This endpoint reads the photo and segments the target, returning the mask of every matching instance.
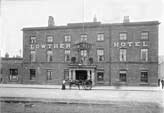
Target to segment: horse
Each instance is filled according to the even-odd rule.
[[[80,91],[80,85],[82,85],[82,81],[80,80],[70,80],[68,81],[69,87],[70,90],[72,86],[77,86]]]

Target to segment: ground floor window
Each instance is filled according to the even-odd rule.
[[[97,73],[97,81],[103,81],[104,79],[104,72],[102,71],[98,72]]]
[[[68,69],[64,69],[64,80],[69,80],[69,70]]]
[[[121,70],[120,73],[119,80],[122,82],[126,82],[127,80],[127,71],[125,70]]]
[[[54,71],[50,70],[47,70],[47,80],[52,80],[52,72]]]
[[[141,76],[140,81],[146,83],[148,82],[148,72],[146,71],[141,71]]]
[[[9,81],[10,80],[18,80],[18,69],[10,69]]]
[[[36,70],[34,69],[30,69],[30,80],[34,80],[36,77]]]

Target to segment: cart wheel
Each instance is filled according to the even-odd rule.
[[[92,88],[92,83],[88,81],[87,80],[84,84],[84,89],[87,90],[91,90]]]

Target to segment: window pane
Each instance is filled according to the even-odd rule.
[[[104,61],[104,49],[98,49],[97,52],[98,63],[100,61]]]
[[[148,61],[148,49],[141,49],[141,60],[144,61]]]
[[[9,81],[10,80],[18,80],[18,69],[10,69]]]
[[[30,39],[30,43],[32,44],[36,43],[36,37],[35,36],[31,36]]]
[[[65,55],[65,59],[66,63],[68,61],[70,61],[70,50],[66,50],[64,51]]]
[[[36,76],[36,72],[35,69],[30,69],[30,80],[34,80]]]
[[[47,38],[47,42],[53,42],[53,36],[48,36]]]
[[[81,50],[81,56],[86,57],[87,55],[87,50]]]
[[[104,72],[97,72],[97,81],[103,81],[104,79]]]
[[[31,62],[35,62],[36,60],[36,52],[35,51],[31,51],[30,56],[30,58]]]
[[[120,49],[120,61],[126,61],[126,49]]]
[[[51,51],[47,51],[47,61],[49,62],[53,61],[52,56],[53,56],[53,52]]]
[[[70,55],[65,55],[65,62],[71,61],[70,60]]]
[[[148,81],[148,72],[146,71],[142,71],[141,74],[141,82],[143,82],[147,83]]]
[[[103,41],[104,39],[104,34],[103,33],[99,33],[97,36],[97,41]]]
[[[127,71],[120,71],[120,81],[125,82],[126,82],[126,79]]]
[[[87,35],[86,34],[82,34],[81,37],[81,41],[87,41]]]
[[[70,50],[65,50],[64,54],[65,53],[66,54],[70,54]]]
[[[47,80],[52,80],[52,70],[47,70]]]
[[[127,40],[127,33],[120,33],[120,40]]]
[[[146,39],[147,41],[149,34],[148,32],[147,32],[141,32],[141,39]]]
[[[69,35],[65,35],[64,38],[65,42],[70,42],[71,40],[71,36]]]

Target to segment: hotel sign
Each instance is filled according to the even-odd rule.
[[[56,43],[54,44],[32,44],[30,45],[30,49],[39,49],[39,48],[43,49],[48,48],[49,49],[58,48],[65,49],[69,49],[71,45],[69,44],[71,43]]]
[[[113,45],[115,47],[141,47],[139,46],[147,47],[148,46],[148,42],[144,41],[140,42],[114,42]]]

